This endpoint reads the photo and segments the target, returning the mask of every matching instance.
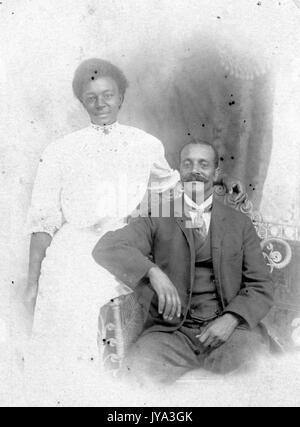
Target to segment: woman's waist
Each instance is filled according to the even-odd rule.
[[[109,231],[113,231],[123,227],[127,222],[127,218],[115,219],[110,218],[106,218],[92,224],[74,223],[75,222],[65,221],[62,226],[57,232],[56,235],[59,235],[67,233],[73,233],[82,235],[93,236],[98,237],[103,235]]]
[[[108,225],[100,227],[96,225],[85,227],[80,227],[77,225],[66,221],[59,230],[55,234],[51,243],[51,244],[47,250],[47,258],[56,259],[64,259],[64,262],[78,262],[74,260],[82,260],[87,258],[90,260],[93,249],[101,237],[109,231],[112,231],[121,228],[125,225],[125,221],[123,220]]]

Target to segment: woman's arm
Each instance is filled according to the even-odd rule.
[[[29,263],[28,278],[24,296],[24,303],[29,313],[33,314],[34,312],[38,290],[38,283],[40,275],[42,262],[45,257],[46,251],[52,241],[52,237],[48,233],[42,232],[36,232],[38,233],[33,233],[31,237],[30,248]]]
[[[24,303],[28,306],[29,312],[33,312],[35,305],[42,262],[46,254],[46,250],[49,246],[55,233],[62,225],[62,215],[60,199],[61,185],[61,153],[59,143],[52,143],[44,151],[41,157],[33,189],[31,203],[27,217],[26,232],[31,236],[28,277],[25,289]]]
[[[150,173],[149,182],[148,188],[153,192],[160,193],[167,191],[174,188],[180,179],[180,175],[178,171],[171,168],[167,160],[166,160],[164,147],[161,141],[151,136],[151,140],[147,141],[147,146],[150,151],[149,154],[153,161]]]

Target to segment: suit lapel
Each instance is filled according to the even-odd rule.
[[[194,240],[191,228],[186,228],[185,224],[186,220],[187,219],[181,218],[175,218],[175,220],[179,227],[181,229],[185,236],[192,252],[193,251],[195,252]]]
[[[222,242],[226,233],[226,215],[222,204],[218,201],[214,200],[213,205],[211,219],[211,229],[212,249],[212,253],[213,265],[216,283],[217,290],[222,302],[223,308],[225,307],[224,299],[222,290],[221,273],[221,260],[222,246]]]
[[[218,201],[214,200],[213,203],[211,219],[211,231],[212,243],[212,247],[216,249],[221,250],[221,245],[224,237],[226,233],[226,214],[223,208],[223,205]]]
[[[172,211],[173,213],[174,211],[174,219],[176,223],[183,233],[186,239],[190,249],[192,267],[195,265],[195,249],[193,233],[191,228],[187,228],[186,226],[186,222],[187,218],[185,217],[184,210],[184,201],[182,197],[179,202],[178,199],[175,204],[173,202]],[[194,266],[191,270],[193,271],[194,270]]]

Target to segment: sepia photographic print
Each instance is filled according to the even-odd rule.
[[[300,405],[300,4],[299,0],[4,0],[0,2],[0,352],[0,407],[110,407],[103,419],[109,423],[195,422],[197,407],[288,407]],[[154,408],[148,413],[140,412],[139,408]]]

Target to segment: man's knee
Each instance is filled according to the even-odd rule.
[[[131,347],[123,362],[121,374],[123,378],[138,378],[150,376],[154,373],[160,371],[162,366],[164,365],[164,340],[160,333],[152,333],[143,336]]]
[[[257,330],[253,331],[240,329],[236,329],[228,341],[218,348],[210,353],[205,362],[205,368],[217,373],[224,374],[232,372],[236,370],[250,370],[254,368],[259,358],[264,355],[268,354],[268,347],[262,335]]]
[[[138,379],[139,383],[153,382],[154,383],[171,383],[189,370],[195,367],[191,359],[190,350],[183,339],[175,333],[154,332],[142,336],[130,350],[124,361],[122,371],[123,378],[134,379]]]
[[[232,346],[237,352],[241,352],[250,355],[254,355],[258,354],[262,352],[268,351],[269,345],[265,338],[261,333],[259,328],[252,330],[247,329],[237,328],[230,338],[228,344]]]

